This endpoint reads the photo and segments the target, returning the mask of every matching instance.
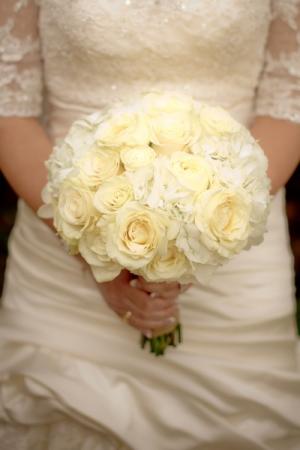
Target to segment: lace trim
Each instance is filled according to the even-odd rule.
[[[300,46],[296,51],[289,53],[283,52],[278,56],[274,57],[269,51],[266,56],[267,71],[272,73],[281,73],[285,76],[290,75],[290,76],[299,77],[298,82],[300,86]],[[289,78],[288,76],[286,82],[289,82]]]
[[[257,115],[267,115],[275,118],[287,120],[298,123],[300,123],[300,105],[299,101],[300,95],[300,78],[296,77],[292,77],[286,78],[279,75],[278,77],[269,73],[262,81],[259,88],[259,93],[255,110]]]
[[[17,13],[23,8],[27,6],[29,1],[30,0],[18,0],[14,6],[14,12]]]
[[[255,116],[268,116],[276,119],[285,120],[296,123],[296,124],[300,124],[300,111],[296,113],[293,109],[294,105],[289,106],[288,104],[284,106],[279,104],[275,105],[274,103],[269,103],[266,101],[261,103],[256,107],[255,112]]]
[[[300,6],[299,0],[273,0],[274,5],[273,12],[273,19],[279,18],[288,24],[291,29],[297,31],[298,27],[297,21],[297,17],[299,14],[299,4]]]
[[[14,13],[12,17],[9,17],[4,25],[0,27],[0,114],[6,116],[14,115],[21,116],[37,116],[41,114],[42,106],[42,84],[39,57],[40,44],[38,39],[30,35],[20,39],[13,34],[17,28],[16,17],[22,9],[28,6],[30,0],[17,0],[13,8]]]
[[[15,65],[3,64],[0,63],[0,71],[2,74],[0,81],[0,114],[4,116],[16,115],[17,116],[37,116],[41,114],[42,108],[42,94],[41,96],[42,88],[41,74],[38,67],[33,67],[20,72]]]
[[[12,32],[15,25],[14,19],[10,18],[5,25],[0,27],[0,60],[4,62],[9,62],[14,63],[18,62],[22,60],[26,54],[30,53],[34,53],[39,51],[39,43],[38,39],[34,39],[30,36],[28,36],[22,40],[14,36]]]
[[[300,123],[300,32],[299,28],[300,10],[300,0],[290,0],[287,2],[284,0],[273,0],[273,21],[276,21],[274,30],[276,30],[274,37],[271,34],[271,46],[267,49],[265,57],[265,66],[259,86],[255,109],[257,115],[267,115],[275,118],[287,120]],[[282,22],[286,23],[288,27],[282,26]],[[282,45],[282,42],[287,44]]]

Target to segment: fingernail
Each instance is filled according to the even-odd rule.
[[[147,331],[143,334],[149,339],[153,338],[152,337],[152,332],[151,331]]]
[[[153,299],[158,297],[159,295],[157,293],[153,292],[150,294],[151,299],[152,297]]]
[[[173,324],[177,323],[176,322],[176,318],[175,317],[171,317],[168,319],[168,323]]]
[[[131,287],[137,287],[137,283],[138,283],[137,279],[132,279],[129,284],[130,284]]]

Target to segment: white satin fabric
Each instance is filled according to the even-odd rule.
[[[74,258],[68,255],[55,235],[20,201],[16,223],[9,241],[9,255],[0,321],[0,450],[7,450],[300,450],[300,371],[297,367],[295,313],[292,261],[284,209],[284,192],[280,191],[273,200],[265,240],[261,245],[239,255],[217,272],[209,286],[196,285],[180,296],[184,343],[178,347],[169,349],[164,357],[156,358],[139,348],[139,333],[122,322],[106,304],[89,272]],[[258,100],[258,113],[279,116],[278,103],[290,118],[298,118],[293,102],[283,105],[283,95],[273,103],[263,87],[258,99],[259,77],[265,61],[264,51],[272,13],[269,0],[242,0],[169,2],[131,1],[39,0],[39,30],[42,52],[48,109],[48,130],[54,142],[63,137],[71,123],[81,115],[137,95],[141,91],[157,86],[186,92],[227,108],[245,125],[253,119],[254,100]],[[32,110],[26,96],[27,115],[35,114],[39,107],[36,92],[32,97]],[[283,85],[295,93],[296,88],[280,70]],[[26,109],[11,104],[12,114]],[[290,8],[288,21],[293,25],[294,9]],[[16,2],[28,9],[33,1]],[[265,86],[267,77],[271,77],[271,69],[263,74]],[[26,98],[14,94],[6,98]],[[278,10],[283,4],[278,0]],[[297,0],[290,4],[297,7]]]
[[[266,239],[262,245],[238,256],[216,274],[210,287],[195,286],[181,296],[184,343],[176,349],[170,348],[163,358],[156,358],[139,348],[137,332],[126,325],[107,307],[89,273],[72,257],[68,256],[53,233],[22,203],[11,240],[3,308],[0,316],[1,358],[1,416],[7,420],[30,426],[31,434],[35,431],[35,442],[43,442],[46,436],[56,436],[49,449],[105,449],[129,448],[146,450],[189,449],[299,449],[299,397],[300,375],[296,369],[296,344],[290,255],[283,211],[283,196],[281,191],[273,202]],[[74,438],[74,424],[65,418],[79,422],[77,444],[63,447],[67,435]],[[86,443],[86,425],[97,431],[93,444]],[[55,428],[66,431],[57,435]],[[20,431],[24,438],[24,427]]]

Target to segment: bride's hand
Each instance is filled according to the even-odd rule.
[[[192,283],[181,285],[177,282],[173,282],[169,283],[165,282],[157,283],[152,282],[152,283],[148,282],[141,277],[139,277],[134,281],[134,285],[139,288],[150,294],[151,297],[154,298],[159,297],[167,299],[172,299],[176,300],[179,295],[184,292],[192,286]]]
[[[180,291],[179,286],[172,285],[170,290],[163,288],[164,283],[156,284],[155,291],[143,288],[151,287],[144,284],[141,278],[134,282],[131,275],[128,271],[123,270],[120,275],[110,282],[98,283],[99,288],[108,306],[129,324],[139,330],[147,336],[151,338],[151,333],[157,330],[165,328],[175,323],[178,315],[178,308],[176,299]],[[150,296],[150,292],[154,292],[159,295],[154,296]]]

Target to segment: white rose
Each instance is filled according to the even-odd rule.
[[[246,246],[249,235],[251,231],[250,224],[251,204],[249,196],[246,191],[241,189],[235,190],[216,188],[205,192],[200,196],[195,208],[195,223],[201,234],[201,241],[209,249],[216,252],[220,255],[227,258],[239,252]]]
[[[97,140],[105,145],[114,147],[131,146],[147,146],[150,141],[149,129],[144,115],[139,112],[133,111],[124,111],[120,112],[117,112],[111,116],[108,120],[101,124],[97,132]]]
[[[79,170],[79,176],[83,184],[93,189],[97,188],[102,182],[118,174],[120,170],[120,157],[118,152],[114,150],[94,145],[91,150],[87,152],[83,158],[79,161],[77,165]]]
[[[97,215],[92,202],[92,193],[74,180],[66,180],[62,185],[60,190],[57,207],[55,211],[54,220],[54,225],[61,237],[67,241],[70,240],[79,239],[86,228],[88,228],[95,219]]]
[[[203,105],[200,111],[200,115],[199,115],[201,126],[204,132],[210,135],[215,135],[220,136],[226,134],[238,133],[241,129],[241,125],[235,120],[232,117],[227,111],[220,107],[215,106]]]
[[[187,273],[190,271],[190,266],[188,261],[184,254],[178,249],[174,243],[169,243],[166,255],[156,255],[151,262],[140,270],[140,274],[148,281],[158,282],[163,281],[177,281]]]
[[[152,163],[156,157],[156,153],[151,147],[147,146],[138,146],[140,147],[135,147],[123,148],[120,153],[121,160],[124,165],[126,170],[133,171],[148,165]]]
[[[118,276],[122,269],[120,265],[110,259],[107,254],[106,249],[104,234],[99,227],[93,227],[95,228],[91,231],[83,233],[83,234],[79,242],[79,251],[82,256],[90,266],[93,274],[97,282],[104,282],[109,281],[113,279]]]
[[[133,189],[131,184],[126,177],[122,176],[116,176],[104,182],[99,188],[95,194],[93,202],[95,207],[100,213],[105,214],[109,214],[114,213],[120,208],[127,202],[133,200]]]
[[[142,267],[148,264],[157,253],[164,253],[166,250],[167,240],[170,222],[168,218],[163,212],[155,211],[143,206],[136,202],[129,202],[116,212],[115,223],[111,224],[108,231],[107,248],[107,253],[111,258],[130,270],[134,270]]]
[[[150,129],[151,142],[153,147],[158,153],[168,155],[176,151],[188,151],[188,146],[200,136],[201,128],[199,124],[192,100],[188,98],[174,94],[167,94],[151,93],[144,97],[145,110],[148,117],[148,121]]]
[[[82,234],[82,230],[81,227],[70,226],[69,224],[64,221],[58,211],[57,205],[53,203],[53,225],[61,239],[67,252],[70,254],[74,255],[78,253],[78,243],[80,238]]]
[[[209,188],[213,181],[213,173],[211,168],[209,164],[201,156],[183,153],[184,152],[177,152],[171,156],[170,163],[170,170],[175,176],[180,183],[185,187],[193,191],[202,192]]]

